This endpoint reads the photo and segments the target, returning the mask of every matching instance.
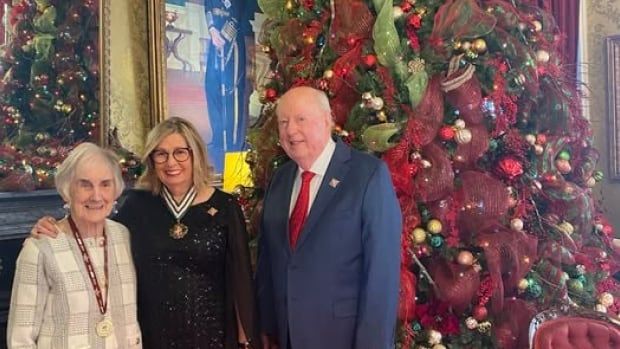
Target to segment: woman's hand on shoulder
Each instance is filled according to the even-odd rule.
[[[31,237],[38,239],[41,235],[45,235],[54,238],[56,237],[58,233],[56,224],[57,220],[50,216],[45,216],[40,218],[37,222],[32,229],[30,233]]]

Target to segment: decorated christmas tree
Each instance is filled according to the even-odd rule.
[[[1,59],[0,106],[1,121],[0,131],[3,141],[0,147],[0,191],[13,190],[30,190],[40,187],[50,187],[53,183],[53,169],[65,156],[70,145],[83,140],[97,140],[99,78],[98,73],[98,30],[97,1],[72,1],[24,0],[11,7],[8,17],[12,39],[5,48]],[[11,6],[11,1],[1,1],[2,5],[7,2]]]
[[[263,12],[270,17],[263,34],[263,51],[271,56],[271,79],[263,91],[264,113],[249,138],[254,147],[249,157],[257,190],[251,198],[259,198],[274,170],[287,159],[278,145],[273,102],[291,86],[310,85],[328,93],[337,126],[334,133],[356,148],[374,154],[387,162],[403,213],[402,255],[398,340],[399,348],[526,348],[529,322],[537,312],[562,304],[617,316],[620,304],[618,285],[612,276],[618,269],[618,254],[613,244],[614,232],[598,208],[591,191],[603,174],[595,169],[599,154],[592,146],[590,125],[582,114],[576,81],[570,81],[559,50],[561,36],[552,16],[529,1],[509,0],[297,0],[258,0]]]

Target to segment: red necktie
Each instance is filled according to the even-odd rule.
[[[294,249],[302,229],[307,216],[309,203],[309,192],[311,180],[315,174],[305,170],[301,175],[302,179],[301,188],[289,220],[290,244],[292,249]]]

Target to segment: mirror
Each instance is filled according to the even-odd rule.
[[[110,0],[77,0],[52,2],[48,0],[29,1],[0,1],[1,6],[2,28],[0,32],[0,54],[2,58],[0,88],[0,134],[2,138],[0,164],[0,191],[29,191],[53,187],[53,177],[56,165],[63,160],[69,150],[77,143],[84,141],[106,144],[109,116],[109,20]]]

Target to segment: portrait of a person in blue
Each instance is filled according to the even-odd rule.
[[[245,139],[248,117],[248,101],[249,91],[246,91],[246,38],[251,37],[252,32],[249,21],[257,10],[256,0],[205,0],[205,13],[210,39],[207,51],[205,85],[209,119],[212,131],[212,139],[208,146],[211,159],[217,173],[223,173],[224,153],[244,150],[246,146]]]

